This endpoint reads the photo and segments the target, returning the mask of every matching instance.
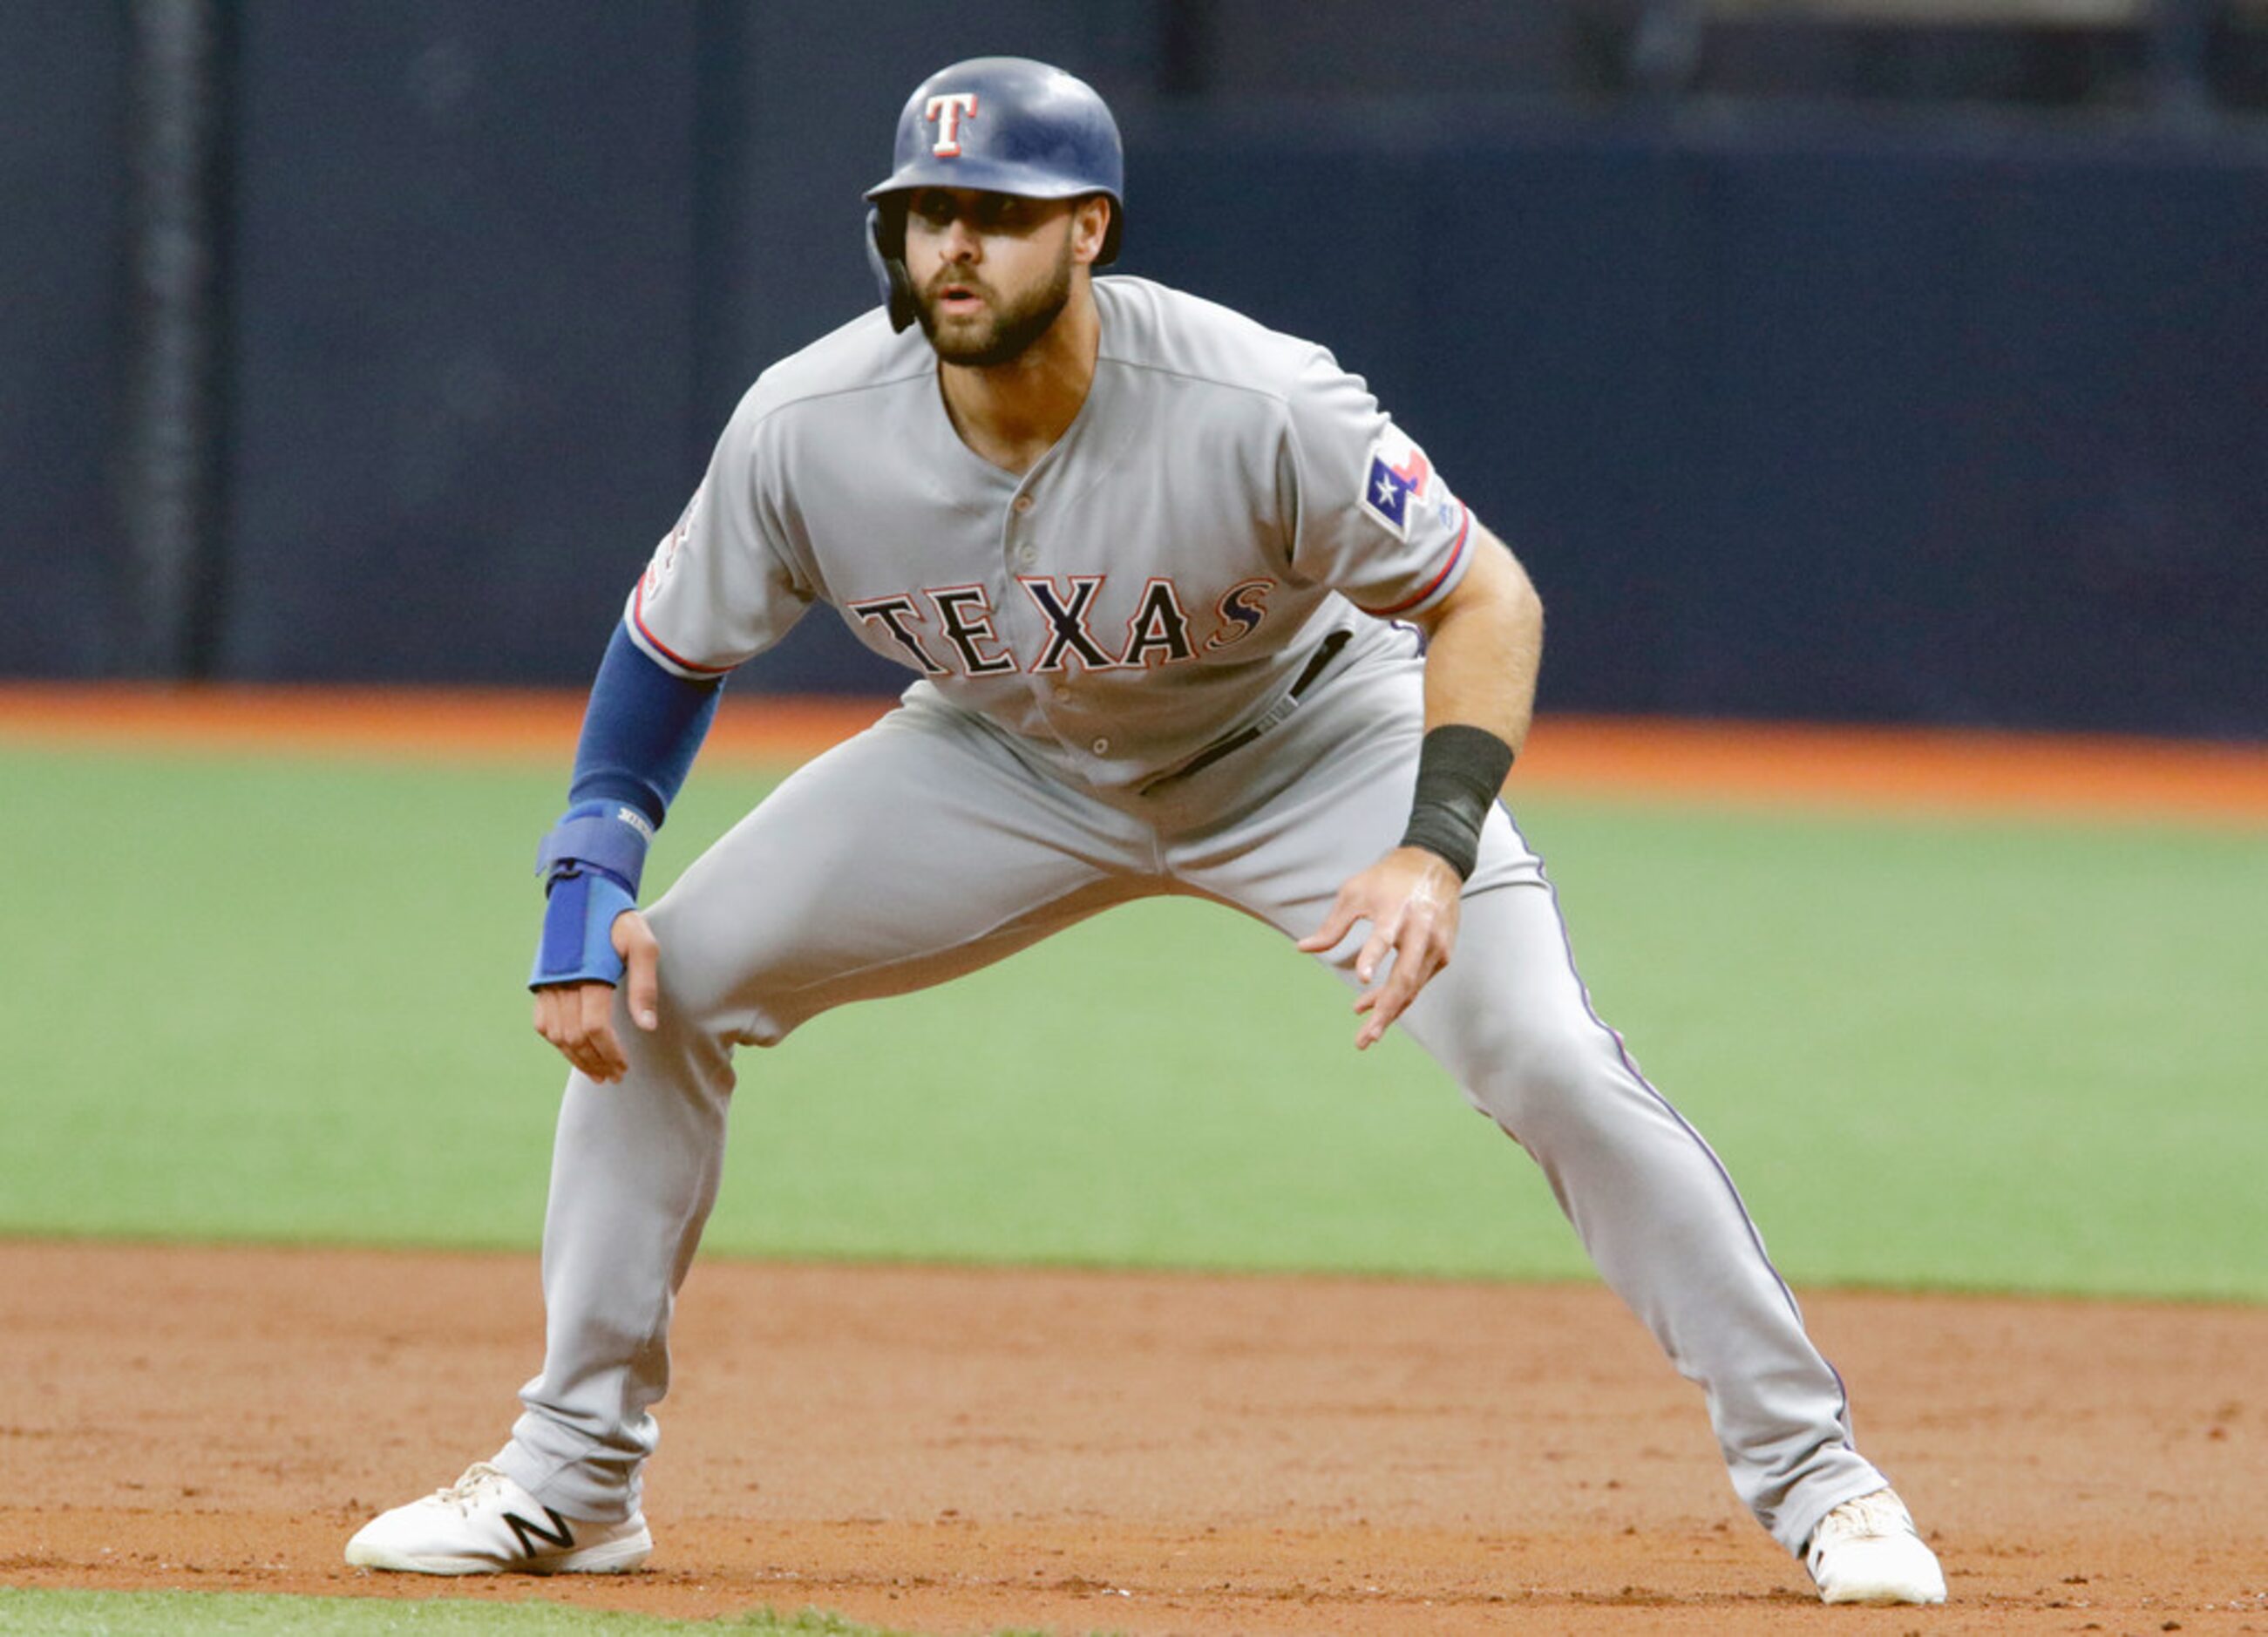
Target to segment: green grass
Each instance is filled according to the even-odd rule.
[[[37,1633],[39,1637],[177,1637],[180,1633],[276,1633],[278,1637],[666,1637],[672,1633],[717,1633],[718,1637],[894,1637],[890,1632],[814,1611],[787,1617],[761,1611],[710,1620],[682,1621],[534,1603],[506,1603],[489,1599],[323,1598],[199,1593],[109,1593],[0,1590],[0,1633]]]
[[[1559,882],[1590,987],[1649,1073],[1727,1157],[1786,1272],[1800,1282],[2267,1299],[2268,1021],[2268,836],[2177,827],[2044,825],[1535,800],[1521,815]],[[522,979],[535,926],[533,844],[559,805],[557,774],[0,749],[0,840],[9,860],[7,983],[0,984],[9,1140],[0,1147],[0,1232],[527,1247],[539,1228],[559,1067],[527,1028]],[[1210,906],[1172,901],[1123,909],[955,985],[823,1016],[775,1051],[746,1054],[724,1196],[707,1243],[717,1253],[1563,1278],[1587,1269],[1534,1169],[1406,1041],[1358,1057],[1344,991],[1263,929]],[[664,881],[762,793],[762,779],[704,768],[662,836],[650,878]]]

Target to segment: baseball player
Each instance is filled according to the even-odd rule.
[[[890,174],[865,196],[884,305],[766,370],[726,425],[704,478],[631,592],[593,688],[564,815],[540,850],[548,896],[533,980],[536,1027],[572,1064],[558,1127],[543,1251],[548,1350],[505,1446],[450,1487],[374,1519],[347,1546],[353,1565],[431,1574],[630,1570],[650,1555],[640,1473],[655,1446],[673,1305],[716,1193],[738,1046],[773,1044],[830,1006],[931,985],[995,961],[1116,902],[1167,892],[1211,898],[1263,919],[1350,979],[1359,1049],[1401,1024],[1540,1165],[1601,1272],[1705,1397],[1736,1493],[1833,1602],[1941,1601],[1941,1572],[1885,1478],[1854,1449],[1842,1383],[1814,1346],[1726,1171],[1591,1009],[1541,865],[1498,800],[1529,724],[1542,608],[1522,568],[1366,390],[1324,350],[1151,281],[1104,277],[1125,228],[1120,136],[1104,103],[1071,75],[1022,58],[978,58],[939,71],[904,105]],[[719,682],[821,602],[917,679],[881,722],[800,769],[641,911],[642,862],[713,716]]]

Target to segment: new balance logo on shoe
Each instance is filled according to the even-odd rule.
[[[541,1541],[549,1547],[563,1552],[571,1549],[575,1544],[571,1530],[567,1521],[556,1511],[547,1507],[542,1510],[553,1527],[549,1532],[515,1512],[504,1512],[502,1520],[517,1539],[523,1555],[533,1558],[541,1554],[533,1541]]]

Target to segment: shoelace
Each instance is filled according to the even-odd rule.
[[[470,1466],[452,1486],[435,1491],[434,1500],[454,1508],[462,1515],[468,1515],[482,1491],[504,1477],[500,1470],[487,1463],[477,1463]]]
[[[1889,1536],[1904,1532],[1910,1527],[1902,1506],[1889,1492],[1885,1491],[1862,1497],[1836,1508],[1827,1523],[1836,1534],[1846,1537],[1867,1537]]]

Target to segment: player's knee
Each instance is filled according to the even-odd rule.
[[[659,951],[657,970],[659,1032],[644,1040],[652,1049],[667,1051],[691,1051],[703,1058],[743,1045],[777,1044],[799,1021],[790,1005],[795,985],[784,976],[789,963],[754,932],[733,940],[730,958],[721,958],[699,925],[669,914],[673,900],[665,897],[650,914]]]
[[[1605,1083],[1612,1071],[1611,1043],[1603,1037],[1603,1031],[1557,1028],[1516,1029],[1503,1026],[1489,1031],[1480,1070],[1469,1083],[1475,1103],[1524,1140],[1565,1125],[1599,1116],[1610,1098]]]
[[[656,977],[659,1007],[663,1016],[681,1025],[714,1013],[732,979],[725,962],[714,958],[710,940],[697,920],[682,913],[682,901],[673,896],[662,897],[645,913],[657,948]]]

